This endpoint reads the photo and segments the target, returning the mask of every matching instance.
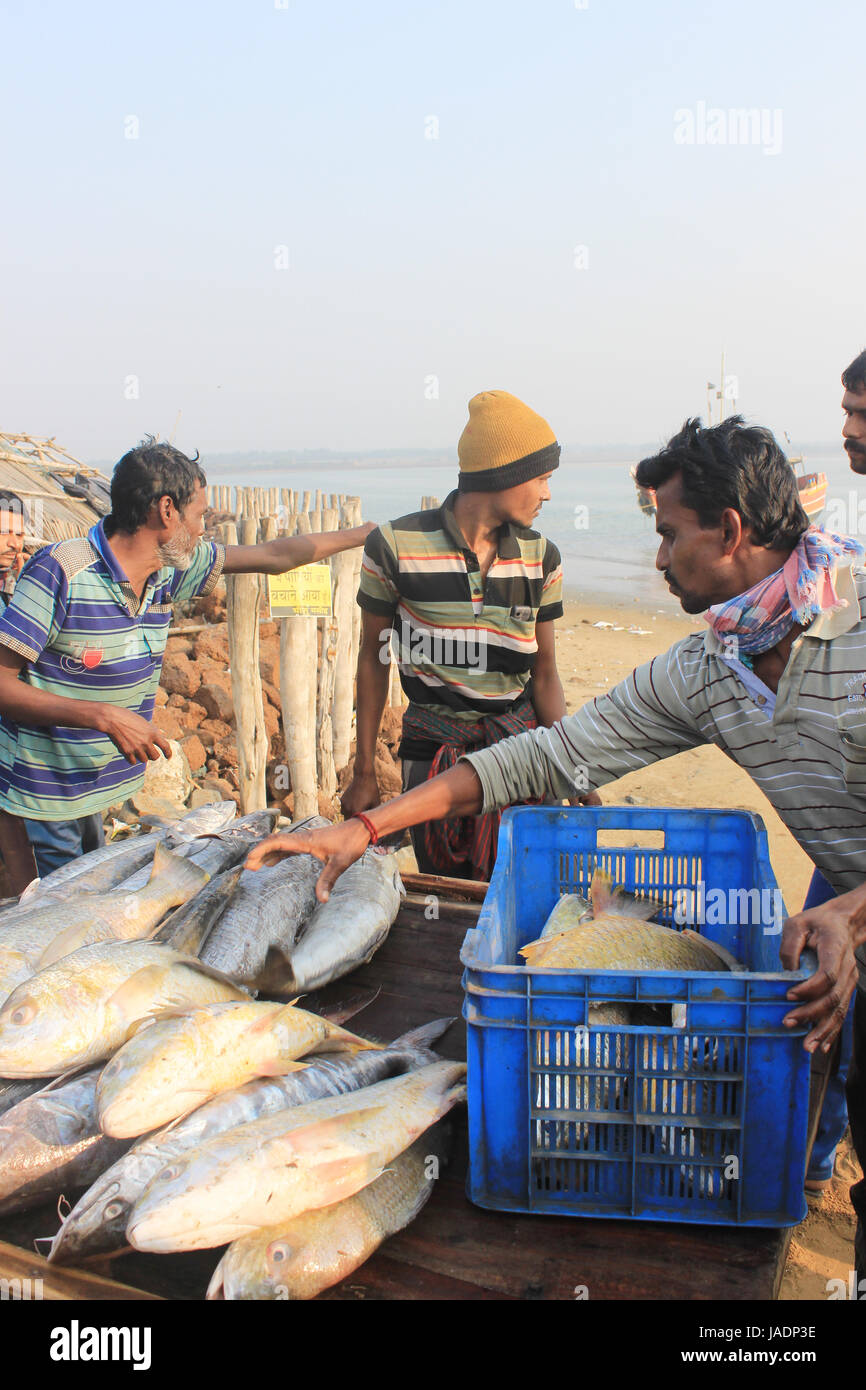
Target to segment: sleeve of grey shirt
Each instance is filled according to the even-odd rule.
[[[639,669],[609,691],[549,728],[539,727],[465,756],[480,779],[483,791],[483,813],[535,797],[569,798],[597,788],[630,772],[706,741],[688,707],[676,646]]]

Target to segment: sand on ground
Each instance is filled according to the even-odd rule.
[[[743,809],[760,814],[767,828],[772,866],[789,913],[798,910],[803,903],[814,867],[751,778],[718,749],[709,746],[691,750],[634,772],[602,788],[600,794],[606,805],[628,800],[638,805]],[[705,629],[703,619],[642,606],[639,600],[611,603],[566,599],[564,617],[556,625],[557,661],[570,713],[682,638]],[[849,1186],[860,1177],[860,1172],[847,1135],[837,1155],[836,1172],[831,1188],[820,1203],[811,1203],[808,1218],[795,1228],[780,1295],[784,1299],[827,1299],[829,1279],[847,1279],[852,1268],[855,1222],[848,1195]]]

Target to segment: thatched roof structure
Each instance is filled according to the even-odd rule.
[[[85,534],[110,508],[108,479],[98,469],[82,464],[52,440],[39,439],[29,435],[0,433],[0,489],[14,493],[21,498],[25,508],[25,534],[29,544],[38,545]]]

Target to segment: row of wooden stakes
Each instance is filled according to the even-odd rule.
[[[280,619],[280,688],[284,737],[295,819],[318,813],[319,791],[330,801],[336,796],[338,772],[349,763],[355,699],[355,681],[361,632],[361,610],[356,602],[363,551],[359,546],[331,557],[332,615],[328,617],[294,616]],[[237,740],[240,795],[243,813],[267,806],[266,770],[268,749],[260,671],[259,622],[265,580],[255,574],[226,576],[228,645]],[[218,485],[208,490],[214,494],[214,512],[235,514],[237,520],[221,522],[220,531],[224,544],[253,545],[276,537],[354,527],[362,522],[361,500],[357,497],[269,488],[227,488]],[[389,697],[392,707],[405,704],[397,666],[392,654]],[[280,494],[277,511],[256,516],[256,507],[273,504],[276,492]],[[434,497],[423,498],[423,508],[440,505]]]

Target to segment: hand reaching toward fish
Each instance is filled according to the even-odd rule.
[[[360,820],[350,820],[326,829],[272,834],[260,842],[251,852],[245,862],[245,867],[254,870],[275,864],[283,857],[290,854],[310,854],[322,861],[325,865],[316,883],[316,896],[320,902],[327,902],[332,888],[341,874],[361,857],[370,843],[370,835]]]
[[[820,1046],[827,1053],[841,1028],[857,981],[857,967],[853,951],[863,938],[862,916],[866,920],[866,890],[862,887],[818,906],[791,916],[784,925],[780,953],[783,969],[798,969],[801,952],[807,947],[813,948],[818,958],[818,970],[806,980],[788,991],[788,998],[799,1005],[783,1021],[790,1027],[812,1025],[804,1043],[806,1050],[813,1053]]]

